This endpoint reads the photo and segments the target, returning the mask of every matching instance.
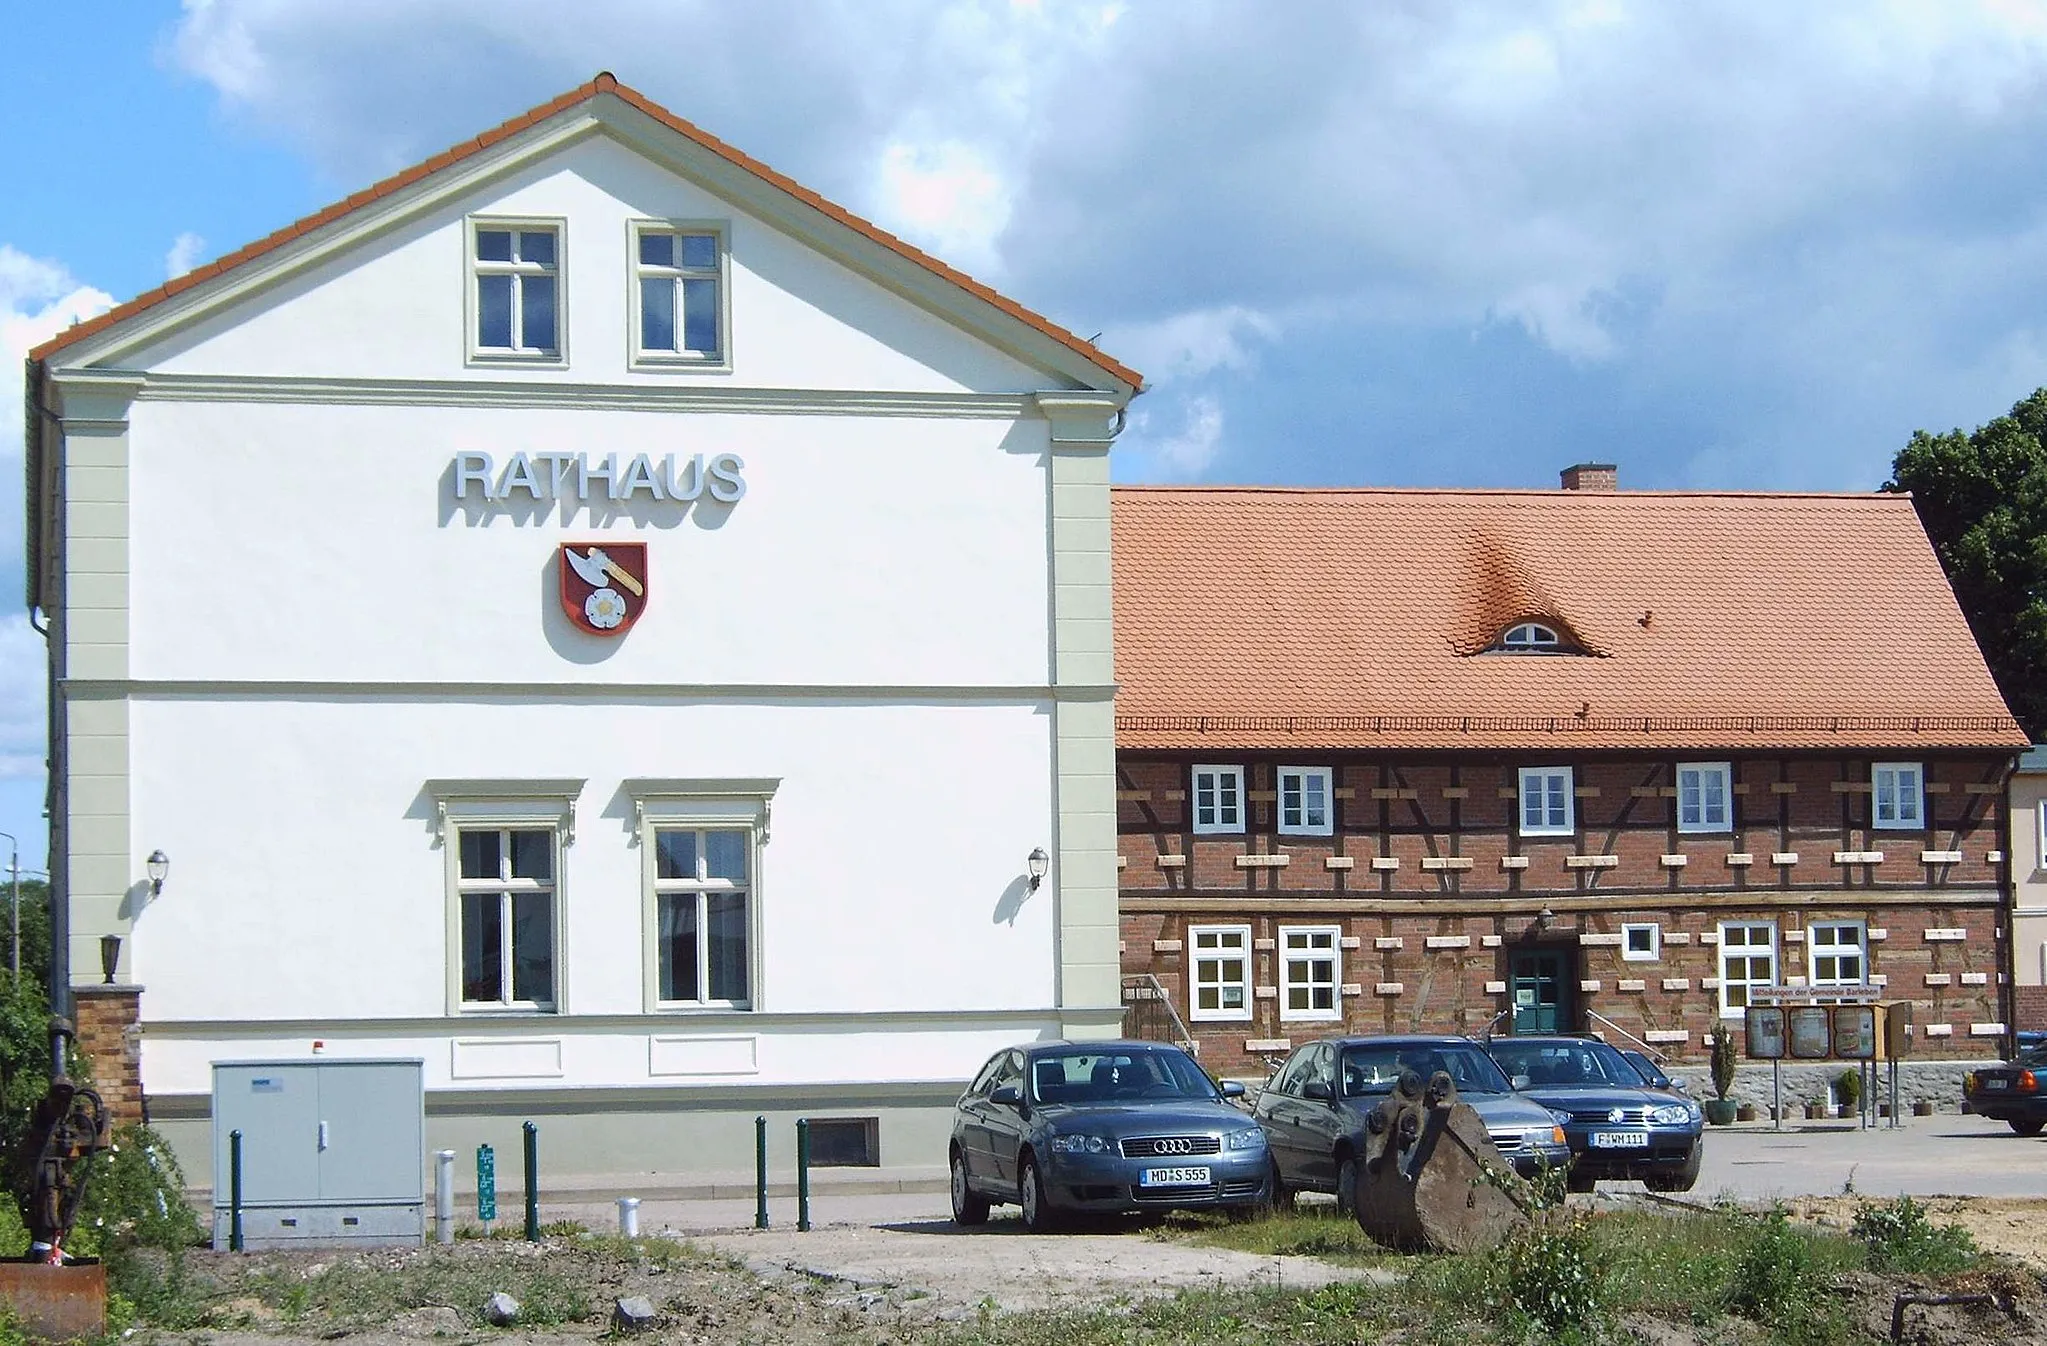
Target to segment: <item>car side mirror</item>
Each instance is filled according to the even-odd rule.
[[[1303,1093],[1305,1097],[1327,1101],[1334,1101],[1334,1091],[1328,1082],[1317,1080],[1306,1082],[1303,1086]]]
[[[1241,1082],[1233,1080],[1226,1080],[1221,1083],[1220,1092],[1223,1098],[1228,1099],[1243,1098],[1246,1094],[1246,1088]]]
[[[1526,1090],[1532,1082],[1529,1076],[1523,1074],[1512,1076],[1510,1082],[1513,1088],[1517,1090]]]
[[[1672,1079],[1668,1081],[1669,1087],[1678,1092],[1683,1093],[1688,1093],[1689,1089],[1688,1082],[1683,1079]]]
[[[1013,1084],[1006,1084],[997,1087],[990,1094],[990,1101],[996,1104],[1014,1107],[1020,1107],[1023,1101],[1021,1088]]]

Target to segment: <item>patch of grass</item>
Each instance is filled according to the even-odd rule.
[[[491,1294],[502,1289],[519,1300],[521,1325],[544,1327],[588,1319],[594,1314],[581,1267],[493,1258],[457,1257],[430,1251],[395,1266],[381,1265],[371,1258],[347,1256],[303,1279],[276,1272],[253,1278],[250,1286],[261,1300],[284,1316],[296,1319],[318,1316],[342,1325],[378,1325],[407,1310],[432,1306],[452,1307],[472,1321],[480,1321],[480,1309]]]
[[[1265,1255],[1310,1256],[1347,1264],[1378,1264],[1393,1256],[1370,1239],[1352,1218],[1338,1215],[1333,1206],[1308,1207],[1248,1221],[1208,1215],[1186,1215],[1174,1217],[1156,1231],[1154,1237],[1185,1240],[1202,1245]]]

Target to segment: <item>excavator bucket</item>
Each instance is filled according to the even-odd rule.
[[[1359,1224],[1375,1241],[1394,1249],[1463,1253],[1497,1248],[1513,1230],[1528,1223],[1534,1195],[1499,1153],[1478,1113],[1458,1100],[1453,1080],[1440,1071],[1424,1086],[1418,1074],[1410,1070],[1367,1120],[1364,1162],[1358,1165],[1353,1207]]]

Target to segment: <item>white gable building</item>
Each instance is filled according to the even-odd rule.
[[[522,1119],[540,1123],[546,1178],[644,1171],[682,1180],[751,1166],[753,1117],[806,1115],[866,1119],[866,1160],[938,1168],[957,1087],[1001,1043],[1119,1030],[1107,450],[1139,376],[1095,349],[684,124],[609,76],[54,340],[29,361],[31,599],[52,632],[54,793],[52,854],[67,978],[88,1027],[139,1019],[139,1094],[203,1184],[212,1063],[307,1056],[424,1058],[430,1147],[513,1146]],[[112,988],[100,987],[106,935],[120,937]]]

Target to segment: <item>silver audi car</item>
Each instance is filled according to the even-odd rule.
[[[949,1148],[952,1209],[956,1224],[984,1223],[993,1204],[1018,1204],[1027,1229],[1049,1231],[1069,1212],[1111,1213],[1173,1208],[1261,1208],[1269,1199],[1269,1159],[1265,1134],[1247,1113],[1225,1101],[1245,1093],[1234,1081],[1218,1087],[1180,1048],[1152,1041],[1038,1043],[1004,1049],[988,1059],[957,1104]]]

